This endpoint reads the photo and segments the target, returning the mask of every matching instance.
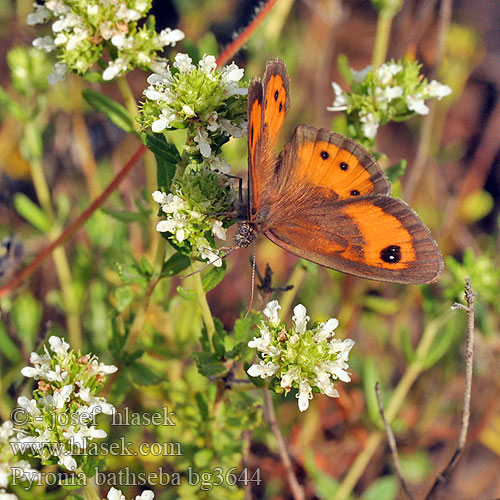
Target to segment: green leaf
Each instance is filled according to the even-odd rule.
[[[161,276],[164,277],[172,276],[176,275],[183,270],[189,266],[191,262],[189,257],[183,254],[177,252],[171,257],[166,261],[163,264],[161,272]]]
[[[379,411],[375,388],[376,382],[380,380],[379,374],[378,372],[376,359],[372,357],[367,357],[363,363],[363,384],[368,413],[373,423],[379,427],[382,423]]]
[[[492,210],[495,203],[492,195],[486,191],[479,190],[472,193],[465,198],[460,207],[460,215],[464,222],[471,224],[487,216]]]
[[[164,192],[169,192],[171,184],[176,172],[177,165],[181,159],[177,149],[174,145],[168,142],[163,134],[153,134],[141,133],[141,141],[152,151],[155,156],[157,163],[157,177],[158,189]]]
[[[202,281],[203,289],[206,292],[210,291],[218,285],[225,275],[227,266],[225,261],[223,259],[223,263],[220,267],[212,266],[208,272],[202,277]]]
[[[114,289],[113,294],[116,300],[116,307],[119,312],[123,312],[133,301],[135,297],[134,289],[129,285],[124,286],[120,286]]]
[[[196,452],[193,457],[193,461],[197,468],[201,470],[207,468],[213,462],[214,454],[213,450],[209,449],[201,449]]]
[[[0,103],[4,106],[8,113],[12,115],[18,122],[24,123],[29,119],[29,115],[26,109],[18,103],[0,86]]]
[[[316,495],[322,499],[334,498],[340,483],[337,480],[321,470],[315,462],[313,452],[310,448],[306,450],[305,463],[305,467],[308,474],[313,480]]]
[[[37,229],[45,233],[49,231],[51,227],[51,221],[39,206],[34,203],[23,193],[17,193],[14,198],[14,206],[16,211],[25,219]]]
[[[144,274],[148,276],[151,276],[153,272],[153,268],[152,266],[146,257],[143,256],[141,260],[141,267],[143,271]]]
[[[147,213],[133,212],[121,210],[116,210],[105,208],[100,208],[101,211],[119,221],[128,223],[129,222],[142,222],[147,220]]]
[[[0,323],[0,350],[5,356],[9,360],[14,363],[19,363],[22,358],[19,349],[12,340],[8,334],[6,326],[4,323]]]
[[[128,133],[132,133],[135,132],[134,126],[130,115],[125,107],[100,92],[90,89],[85,89],[81,92],[83,96],[90,106],[91,106],[96,110],[103,113],[110,121],[123,130]]]
[[[139,362],[135,362],[128,366],[128,372],[130,380],[135,384],[147,386],[148,385],[157,385],[164,379],[157,374],[150,368],[144,364]]]
[[[222,359],[224,356],[226,351],[225,350],[224,340],[228,333],[224,330],[222,322],[218,318],[214,318],[215,329],[216,329],[213,335],[212,339],[214,347],[215,353],[218,359]]]
[[[393,165],[387,169],[385,173],[391,182],[395,182],[397,180],[405,173],[407,166],[407,160],[403,159],[402,160],[394,165]]]
[[[349,63],[348,57],[344,54],[340,54],[337,59],[337,65],[340,73],[344,80],[350,85],[352,84],[353,77],[352,76],[352,72]]]
[[[399,300],[395,299],[390,299],[386,297],[374,295],[366,295],[362,301],[363,306],[379,314],[384,315],[392,315],[400,310],[400,304]]]
[[[41,324],[42,316],[42,305],[28,293],[23,293],[16,298],[12,306],[11,313],[11,318],[20,338],[21,338],[25,346],[30,350],[33,345]]]
[[[410,335],[410,330],[406,325],[401,332],[401,346],[407,362],[410,363],[414,360],[416,356],[415,351],[412,345]]]
[[[369,486],[365,491],[361,497],[361,500],[395,500],[397,496],[398,488],[398,482],[395,476],[386,476],[378,479]]]
[[[209,414],[208,403],[205,396],[200,393],[196,393],[195,397],[196,399],[197,404],[200,411],[201,421],[206,422],[207,422],[209,418]]]
[[[199,372],[203,375],[207,377],[216,375],[221,374],[227,371],[226,366],[221,362],[220,362],[215,354],[207,352],[197,352],[199,351],[191,353],[191,358],[196,362]]]
[[[195,291],[193,290],[184,288],[180,286],[177,287],[177,292],[179,296],[186,300],[191,301],[196,301],[197,299],[197,295]]]

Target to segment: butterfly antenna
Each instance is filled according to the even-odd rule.
[[[182,276],[180,276],[180,279],[184,279],[194,275],[205,270],[205,269],[219,260],[221,260],[231,254],[237,247],[231,247],[228,252],[227,252],[223,255],[218,257],[212,261],[211,261],[204,266],[200,269],[189,274]]]
[[[253,247],[252,269],[251,284],[251,293],[249,305],[243,319],[246,319],[249,313],[253,303],[254,295],[255,284],[256,262],[256,244],[254,240]]]

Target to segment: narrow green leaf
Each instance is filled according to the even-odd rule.
[[[407,362],[410,363],[415,360],[415,352],[412,345],[410,335],[410,330],[406,325],[401,332],[401,346]]]
[[[387,169],[385,173],[391,182],[395,182],[397,180],[405,173],[407,165],[407,160],[403,159],[402,160],[394,165],[393,165]]]
[[[191,301],[196,301],[197,299],[197,295],[195,291],[178,286],[177,288],[177,292],[179,296],[186,300]]]
[[[125,107],[103,94],[91,89],[85,89],[81,92],[83,96],[90,106],[91,106],[96,110],[103,113],[111,122],[126,132],[131,133],[135,131],[133,123],[129,113],[128,112]]]
[[[157,179],[158,187],[161,191],[168,192],[175,174],[178,162],[180,161],[180,156],[176,148],[173,144],[168,143],[163,134],[153,134],[142,133],[141,136],[142,141],[153,153],[157,162]]]
[[[157,374],[150,368],[142,363],[136,362],[128,366],[128,370],[129,376],[132,382],[139,385],[157,385],[162,381],[162,377]]]
[[[101,208],[101,211],[119,221],[128,223],[129,222],[137,222],[135,221],[141,222],[147,220],[147,216],[145,213],[133,212],[121,210],[116,210],[105,208]]]
[[[0,323],[0,351],[4,354],[7,359],[14,363],[19,363],[21,360],[21,355],[19,349],[12,340],[8,334],[6,327],[4,323]]]
[[[173,276],[177,274],[189,266],[191,262],[189,258],[185,255],[180,253],[175,253],[172,257],[165,262],[162,267],[161,274],[162,277]]]
[[[376,382],[380,380],[380,379],[377,367],[377,361],[372,357],[367,357],[363,363],[363,384],[368,413],[372,422],[378,426],[382,424],[379,412],[375,389]]]
[[[350,85],[351,85],[353,79],[352,74],[352,72],[349,63],[348,57],[344,54],[340,54],[337,59],[337,65],[340,73],[345,81]]]
[[[226,272],[226,262],[223,260],[222,266],[219,267],[213,266],[210,269],[202,278],[203,291],[207,292],[211,290],[217,286],[223,278]]]
[[[395,476],[385,476],[380,478],[375,481],[366,489],[361,498],[361,500],[395,500],[397,496],[398,488],[398,482]]]
[[[37,229],[44,233],[49,231],[51,227],[51,223],[50,220],[40,207],[33,202],[23,193],[17,193],[14,198],[14,206],[16,211],[25,219]]]
[[[18,296],[14,302],[11,311],[11,319],[19,335],[27,349],[28,350],[32,348],[40,327],[42,318],[42,307],[40,303],[27,292]]]

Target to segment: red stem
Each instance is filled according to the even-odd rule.
[[[252,21],[242,32],[219,56],[216,61],[219,68],[220,67],[227,63],[241,48],[246,42],[268,14],[272,8],[277,2],[279,0],[269,0],[261,9]]]
[[[100,196],[69,226],[62,232],[60,236],[46,247],[42,252],[37,255],[31,263],[20,271],[7,283],[0,288],[0,299],[14,291],[18,287],[38,268],[53,251],[57,247],[62,244],[79,229],[92,214],[103,203],[122,181],[137,162],[144,154],[147,150],[146,146],[142,145],[140,147],[118,173]]]

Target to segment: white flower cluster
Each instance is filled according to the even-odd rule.
[[[122,494],[121,490],[115,489],[117,488],[112,487],[109,491],[107,495],[107,500],[126,500],[125,496]],[[141,494],[136,496],[134,500],[152,500],[154,497],[154,493],[150,490],[144,490]]]
[[[349,353],[354,344],[352,339],[339,340],[334,338],[334,331],[338,324],[338,320],[333,318],[324,323],[314,324],[311,330],[306,328],[310,318],[306,314],[306,308],[300,304],[294,308],[293,327],[289,331],[279,318],[278,310],[282,308],[275,299],[268,303],[263,312],[267,320],[262,322],[259,327],[259,335],[248,343],[249,347],[257,349],[262,359],[258,364],[253,364],[248,370],[249,376],[265,378],[275,376],[280,379],[280,389],[289,392],[292,387],[298,389],[298,405],[301,412],[307,410],[312,394],[313,387],[330,397],[340,397],[334,386],[334,380],[350,381],[347,362]]]
[[[374,139],[380,125],[385,123],[389,120],[414,113],[422,115],[428,114],[429,109],[424,100],[432,98],[440,100],[451,93],[451,88],[434,80],[428,83],[419,76],[420,64],[413,62],[404,61],[397,63],[393,62],[381,64],[375,71],[369,66],[359,71],[351,70],[352,84],[352,93],[346,93],[336,82],[332,82],[332,86],[335,96],[332,106],[326,108],[330,111],[345,111],[349,114],[357,113],[364,136],[369,139]]]
[[[240,84],[244,71],[233,63],[224,67],[218,72],[215,56],[205,54],[196,67],[192,60],[187,54],[177,53],[172,71],[168,66],[162,72],[152,74],[148,79],[149,86],[144,92],[146,100],[143,106],[143,121],[145,126],[150,126],[153,132],[158,133],[170,128],[188,127],[191,139],[190,153],[199,152],[204,159],[213,159],[213,136],[218,133],[231,137],[240,138],[246,133],[247,125],[245,111],[245,100],[241,98],[247,94],[248,89]]]
[[[84,75],[100,58],[105,45],[111,48],[112,57],[102,75],[104,80],[111,80],[136,66],[155,71],[164,67],[167,62],[156,54],[168,46],[173,46],[185,37],[181,30],[167,28],[158,33],[146,26],[137,29],[137,21],[145,16],[151,7],[151,0],[48,0],[43,4],[34,3],[35,11],[27,16],[27,25],[42,24],[51,21],[53,34],[35,39],[32,43],[36,48],[48,52],[57,50],[60,62],[56,63],[49,78],[49,83],[55,83],[64,77],[69,69]]]
[[[17,477],[21,476],[20,471],[22,471],[22,480],[34,481],[38,479],[40,475],[39,471],[34,470],[26,460],[17,460],[13,451],[13,447],[18,441],[15,435],[15,430],[12,422],[9,420],[2,423],[0,427],[0,500],[17,500],[17,496],[13,494],[4,492],[9,484],[9,479],[15,469]]]
[[[106,375],[116,372],[117,368],[113,365],[101,364],[95,355],[82,356],[69,350],[70,346],[63,339],[51,335],[49,342],[52,353],[44,346],[44,354],[31,353],[30,360],[32,366],[25,367],[20,371],[24,376],[38,380],[38,388],[32,399],[22,396],[18,398],[18,406],[24,410],[27,422],[18,430],[16,438],[32,455],[45,459],[56,456],[59,464],[70,470],[77,469],[77,463],[71,452],[79,451],[83,453],[87,447],[87,440],[106,437],[106,432],[92,425],[95,416],[101,413],[111,415],[116,409],[103,398],[94,395],[104,382]],[[57,446],[45,446],[49,444],[57,444]]]
[[[204,214],[195,209],[191,208],[190,203],[177,194],[166,194],[156,190],[152,195],[154,200],[161,205],[162,210],[167,216],[167,218],[158,222],[156,229],[160,232],[165,233],[171,233],[173,239],[178,243],[182,243],[188,241],[191,243],[193,256],[212,263],[215,267],[221,267],[222,261],[217,250],[212,245],[205,236],[205,231],[210,231],[213,236],[221,240],[226,240],[226,230],[223,226],[222,222],[213,216]]]

